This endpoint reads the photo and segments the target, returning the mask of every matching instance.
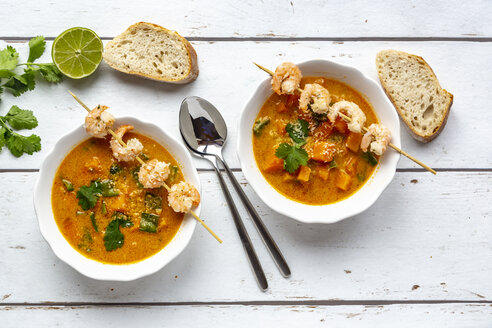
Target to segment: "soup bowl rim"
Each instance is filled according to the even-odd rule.
[[[163,249],[151,256],[137,262],[122,264],[103,263],[87,257],[78,252],[64,237],[55,221],[51,201],[52,187],[58,169],[62,162],[73,149],[85,140],[90,138],[82,124],[60,138],[46,156],[43,162],[33,191],[34,206],[41,234],[50,246],[56,256],[80,273],[92,279],[112,281],[130,281],[150,275],[158,271],[168,264],[184,250],[191,240],[197,222],[189,213],[185,214],[182,222],[175,236]],[[131,124],[135,126],[135,132],[139,133],[152,139],[161,145],[176,159],[182,170],[186,180],[194,184],[201,194],[201,186],[197,171],[188,150],[175,138],[167,133],[155,124],[133,117],[121,117],[116,119],[115,126],[122,124]],[[199,215],[201,208],[201,204],[193,210]]]
[[[244,176],[261,200],[276,212],[304,223],[334,223],[361,213],[374,204],[393,179],[395,174],[400,154],[390,149],[382,156],[372,175],[362,187],[349,196],[337,202],[324,205],[312,205],[298,202],[280,193],[268,182],[261,172],[255,159],[252,144],[253,137],[252,127],[258,113],[267,99],[273,94],[271,87],[271,78],[267,76],[255,89],[243,108],[238,125],[238,135],[236,149]],[[315,59],[301,62],[297,64],[305,76],[322,76],[340,81],[348,85],[360,93],[372,106],[379,120],[387,126],[392,131],[392,143],[400,148],[400,128],[399,119],[395,109],[378,83],[355,67],[323,59]],[[375,102],[378,106],[376,109]]]

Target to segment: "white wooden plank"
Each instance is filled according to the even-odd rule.
[[[400,49],[421,55],[431,64],[443,86],[455,94],[454,104],[446,127],[438,138],[429,144],[421,144],[410,137],[406,130],[402,129],[403,148],[429,165],[439,168],[492,168],[492,147],[484,147],[484,141],[489,139],[488,122],[492,121],[488,95],[492,87],[492,68],[489,64],[489,55],[492,51],[492,43],[451,42],[221,42],[194,42],[199,57],[200,75],[195,82],[183,86],[169,85],[133,77],[116,72],[103,63],[97,73],[87,79],[76,81],[67,79],[59,85],[49,85],[41,82],[35,90],[17,98],[4,94],[0,109],[0,116],[13,104],[34,110],[41,125],[34,131],[42,137],[43,151],[34,155],[15,159],[5,149],[0,155],[0,169],[37,169],[48,151],[60,137],[83,121],[84,112],[66,91],[70,88],[91,106],[100,102],[109,105],[116,116],[134,115],[142,119],[156,122],[173,135],[180,138],[177,122],[179,106],[185,96],[198,95],[207,98],[221,110],[229,126],[230,138],[224,154],[232,167],[240,167],[235,152],[236,135],[239,113],[258,83],[266,78],[265,74],[252,65],[253,60],[272,68],[284,60],[301,61],[314,58],[324,58],[355,66],[377,80],[374,62],[375,55],[380,49],[393,48]],[[399,168],[412,168],[418,166],[404,157],[399,164]],[[14,43],[22,51],[21,58],[27,58],[26,44]],[[211,168],[207,163],[199,162],[198,167]],[[42,60],[50,60],[48,51]],[[6,44],[0,41],[0,49]]]
[[[340,38],[349,37],[492,37],[492,27],[489,23],[492,4],[488,1],[445,2],[441,1],[379,1],[369,3],[363,0],[353,1],[336,0],[332,1],[289,0],[260,2],[252,0],[244,1],[210,1],[205,5],[200,1],[183,1],[175,0],[163,2],[158,0],[137,1],[79,1],[45,0],[33,2],[28,0],[17,0],[14,5],[6,1],[0,2],[0,21],[3,22],[0,36],[32,36],[39,34],[54,37],[69,27],[82,26],[92,29],[102,36],[111,37],[120,33],[128,26],[139,21],[148,21],[179,31],[182,35],[192,37],[332,37]]]
[[[57,259],[39,233],[37,222],[32,205],[31,189],[38,173],[0,173],[0,216],[4,224],[0,225],[0,302],[193,302],[343,300],[464,300],[475,301],[492,300],[492,287],[490,283],[492,247],[490,241],[492,231],[490,199],[491,195],[492,172],[474,173],[447,172],[434,176],[421,172],[400,172],[375,205],[360,215],[332,225],[310,225],[302,224],[273,213],[252,192],[240,173],[238,176],[279,245],[292,269],[292,276],[289,280],[281,277],[250,223],[246,222],[271,287],[265,294],[259,291],[249,267],[216,178],[212,172],[201,172],[203,204],[202,216],[225,241],[221,246],[204,230],[198,227],[193,239],[185,251],[167,267],[152,276],[128,283],[101,282],[85,278]]]
[[[49,327],[59,326],[80,327],[103,326],[110,328],[144,326],[189,327],[215,327],[219,326],[240,328],[261,327],[373,327],[411,327],[490,327],[492,316],[492,307],[488,304],[424,304],[418,305],[396,304],[398,305],[364,306],[359,305],[347,306],[229,306],[225,305],[213,306],[179,306],[97,307],[66,307],[52,306],[40,307],[32,306],[0,307],[0,317],[3,327],[31,326],[35,322],[36,326]]]

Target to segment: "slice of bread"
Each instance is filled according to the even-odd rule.
[[[431,68],[422,57],[395,50],[383,50],[378,53],[376,57],[376,65],[379,77],[386,93],[396,108],[401,118],[405,122],[414,138],[422,142],[428,142],[434,139],[442,130],[446,123],[453,100],[453,95],[441,87],[437,78]]]
[[[150,23],[140,22],[131,26],[121,34],[117,36],[105,46],[103,57],[106,63],[113,68],[125,73],[137,75],[158,81],[181,84],[188,83],[197,78],[199,72],[196,53],[194,49],[188,41],[176,32],[168,30],[160,26]]]

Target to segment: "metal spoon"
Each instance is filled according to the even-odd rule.
[[[180,121],[180,131],[188,147],[193,151],[203,157],[208,156],[212,156],[223,165],[232,183],[252,218],[252,220],[280,271],[284,277],[289,277],[291,273],[290,269],[278,247],[263,222],[239,184],[223,158],[222,151],[227,135],[227,127],[220,113],[211,103],[204,99],[199,97],[188,97],[183,100],[181,105],[179,121]],[[217,163],[213,163],[222,185],[222,176],[218,170]],[[235,206],[231,198],[231,209],[234,213]],[[224,184],[223,189],[226,194],[229,192]]]

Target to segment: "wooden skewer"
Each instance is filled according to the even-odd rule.
[[[222,241],[218,235],[212,231],[210,227],[192,210],[190,210],[190,214],[213,236],[219,243],[222,243]],[[124,147],[126,147],[126,143],[111,129],[108,129],[108,132]],[[70,91],[68,91],[79,104],[89,112],[91,111],[89,107],[84,104],[77,96]],[[138,156],[136,156],[137,161],[141,164],[145,164],[145,162]],[[163,185],[168,192],[171,190],[169,186],[164,182]]]
[[[405,156],[416,163],[435,175],[437,172],[433,169],[420,161],[396,146],[390,142],[389,146],[396,151],[401,154]],[[272,76],[274,75],[274,72],[263,66],[256,63],[254,63],[257,67],[264,71]],[[342,113],[338,113],[345,121],[350,122],[352,121],[350,117],[347,116]],[[366,133],[368,131],[366,127],[363,127],[363,129]],[[302,91],[302,89],[298,88],[298,91]]]

